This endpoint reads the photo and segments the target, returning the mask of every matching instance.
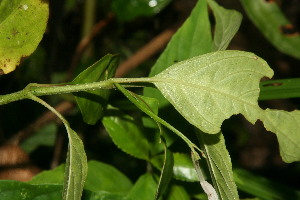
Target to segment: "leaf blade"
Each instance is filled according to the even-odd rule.
[[[98,90],[83,92],[74,93],[75,98],[82,115],[85,122],[92,125],[94,124],[102,117],[107,104],[107,101],[109,97],[110,92],[111,91],[107,90],[100,89]],[[114,76],[119,61],[119,57],[114,55],[108,54],[79,74],[72,82],[73,84],[88,83],[101,81],[106,80]]]
[[[21,59],[26,57],[30,55],[36,48],[40,42],[42,38],[45,31],[48,19],[49,11],[48,5],[45,1],[39,0],[18,0],[16,1],[1,1],[0,4],[0,70],[0,74],[4,73],[5,74],[9,73],[15,70],[16,66],[20,64]]]
[[[261,109],[258,106],[257,101],[259,93],[259,81],[264,76],[270,77],[274,74],[265,61],[251,53],[236,51],[218,51],[193,58],[173,65],[153,78],[153,82],[171,104],[192,124],[201,130],[207,133],[219,133],[222,122],[234,114],[242,113],[250,122],[254,123],[259,117]]]

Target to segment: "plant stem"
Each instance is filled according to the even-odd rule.
[[[20,91],[5,95],[0,95],[0,105],[8,104],[9,103],[20,100],[30,98],[28,97],[29,93],[30,93],[35,96],[40,96],[58,94],[66,93],[70,93],[84,91],[100,89],[111,89],[115,87],[113,83],[150,83],[154,81],[154,79],[152,78],[113,78],[103,81],[90,83],[80,84],[71,84],[73,83],[56,85],[47,84],[49,85],[41,84],[30,84],[24,89]]]

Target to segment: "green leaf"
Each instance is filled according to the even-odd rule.
[[[185,154],[181,153],[173,153],[174,158],[173,175],[174,178],[183,181],[194,182],[199,181],[198,178],[197,174],[193,165],[190,155]],[[157,156],[156,156],[151,159],[151,163],[157,168],[160,170],[162,169],[161,167],[163,164],[163,159],[161,155]]]
[[[247,14],[252,21],[262,33],[269,41],[271,43],[280,51],[296,58],[300,58],[300,39],[299,32],[295,31],[291,34],[288,32],[293,31],[293,26],[284,15],[275,1],[257,0],[256,1],[250,0],[240,0]],[[288,29],[287,33],[285,33],[284,29]]]
[[[149,146],[145,132],[131,116],[125,114],[119,110],[115,108],[109,108],[106,113],[102,120],[104,126],[107,131],[115,144],[123,151],[135,157],[146,160],[149,160]]]
[[[116,15],[117,18],[121,21],[129,21],[134,19],[140,16],[151,16],[157,14],[171,2],[171,0],[126,0],[128,1],[120,0],[116,0],[112,1],[112,10]]]
[[[296,110],[291,112],[283,111],[278,110],[266,109],[264,113],[262,114],[261,119],[266,129],[276,134],[277,136],[280,148],[280,154],[284,162],[290,163],[296,161],[300,161],[300,131],[299,133],[300,127],[300,111]]]
[[[235,169],[233,175],[234,175],[234,179],[236,182],[238,189],[252,195],[257,197],[261,200],[268,200],[272,199],[281,200],[296,199],[300,199],[300,191],[298,190],[294,190],[286,185],[278,183],[279,182],[262,177],[253,174],[245,170],[239,169]]]
[[[174,35],[170,41],[168,45],[155,64],[152,68],[149,76],[153,76],[159,73],[173,64],[179,61],[185,60],[189,58],[210,52],[212,48],[211,28],[208,16],[207,5],[206,1],[202,0],[197,3],[190,16],[178,31]],[[161,108],[169,104],[168,101],[166,101],[158,90],[153,88],[145,88],[144,93],[145,96],[153,97],[159,100]]]
[[[43,171],[32,178],[28,183],[33,184],[57,184],[62,185],[64,180],[64,178],[65,164],[63,164],[51,170],[47,170]]]
[[[46,184],[40,185],[33,185],[26,183],[14,181],[1,180],[0,182],[0,186],[1,200],[54,200],[52,199],[58,200],[62,199],[61,192],[62,194],[62,186],[60,185],[50,185]]]
[[[45,31],[47,23],[49,13],[48,9],[48,5],[46,1],[40,0],[2,0],[0,3],[0,74],[6,74],[10,72],[15,70],[16,66],[20,64],[22,58],[29,56],[36,48],[40,42]]]
[[[50,123],[52,124],[47,125],[37,132],[32,136],[24,141],[21,145],[22,148],[25,152],[30,153],[37,149],[40,146],[50,146],[50,147],[54,146],[55,142],[56,136],[57,127],[55,123]]]
[[[86,123],[91,124],[95,124],[103,115],[104,109],[106,108],[107,102],[110,92],[110,90],[98,89],[100,90],[95,90],[86,92],[82,92],[74,93],[75,98],[82,114],[83,115],[83,119]],[[91,66],[79,74],[79,75],[71,82],[75,84],[86,83],[96,82],[106,80],[114,76],[119,61],[119,57],[114,55],[106,55],[101,59]]]
[[[221,133],[217,134],[208,134],[198,131],[197,132],[197,136],[201,146],[206,156],[206,160],[209,168],[211,177],[213,181],[215,190],[217,191],[222,200],[232,200],[239,199],[237,188],[234,181],[233,177],[231,161],[230,156],[226,148],[225,143],[224,137]]]
[[[107,164],[96,161],[89,161],[88,165],[89,167],[88,175],[87,176],[87,180],[84,188],[91,191],[103,191],[110,192],[116,194],[127,194],[130,189],[131,189],[132,185],[131,181],[122,173],[112,166]]]
[[[292,78],[290,79],[270,80],[261,82],[260,87],[260,93],[259,100],[281,99],[286,98],[291,98],[300,97],[300,78]]]
[[[63,189],[63,199],[66,200],[80,200],[81,198],[82,193],[87,174],[87,158],[85,153],[83,144],[77,133],[70,128],[69,125],[64,122],[65,125],[68,133],[69,140],[69,144],[67,158],[65,171],[65,175]]]
[[[174,161],[173,154],[167,147],[165,141],[165,147],[164,162],[159,181],[157,191],[155,196],[155,200],[157,200],[164,195],[169,186],[170,182],[172,178],[173,173],[173,169]],[[162,140],[164,140],[163,137]]]
[[[134,185],[132,189],[129,192],[127,197],[133,200],[153,200],[155,197],[157,185],[157,182],[156,182],[151,174],[148,173],[141,176]]]
[[[227,48],[230,42],[238,30],[240,26],[242,19],[242,15],[238,12],[234,10],[231,10],[225,9],[217,4],[214,0],[209,0],[207,1],[213,12],[216,22],[216,23],[213,42],[213,51],[224,50]]]
[[[88,162],[88,172],[86,180],[84,187],[85,190],[89,190],[95,192],[99,191],[103,191],[110,192],[116,194],[126,194],[131,189],[132,185],[131,181],[123,174],[114,167],[107,164],[92,160]],[[47,170],[42,172],[33,178],[29,183],[34,184],[62,184],[64,179],[64,172],[65,164],[63,164],[52,170]],[[117,182],[119,184],[114,184]]]
[[[130,199],[121,195],[119,195],[117,194],[104,191],[99,191],[95,192],[85,191],[83,195],[83,200],[133,200],[131,199]]]
[[[251,53],[236,51],[218,51],[193,58],[173,65],[164,71],[152,78],[152,81],[156,86],[175,108],[179,112],[184,116],[186,120],[204,132],[209,133],[219,133],[221,125],[223,121],[232,115],[241,113],[253,124],[259,117],[261,110],[258,106],[257,100],[259,93],[259,81],[264,76],[270,77],[274,74],[265,61]]]
[[[190,198],[188,194],[183,186],[176,185],[172,185],[170,188],[169,195],[168,193],[167,200],[190,200]]]

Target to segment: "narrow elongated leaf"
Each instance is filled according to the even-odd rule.
[[[80,200],[81,198],[82,193],[87,174],[87,158],[85,153],[83,144],[77,133],[70,128],[68,124],[65,124],[68,133],[69,141],[69,145],[66,164],[64,183],[63,198],[65,200]]]
[[[201,0],[197,2],[197,3],[190,16],[178,31],[174,35],[170,41],[168,45],[155,64],[152,68],[149,76],[153,76],[159,73],[170,66],[176,62],[180,61],[196,56],[206,53],[210,52],[212,48],[212,43],[210,22],[208,17],[207,4],[205,0]],[[161,108],[169,104],[163,97],[160,92],[153,88],[145,88],[144,93],[145,96],[153,97],[159,100]],[[182,39],[187,38],[189,39]]]
[[[20,64],[20,60],[30,55],[36,48],[40,42],[45,31],[47,23],[49,12],[48,4],[42,0],[2,0],[0,3],[0,74],[6,74],[10,72],[15,70],[16,66]]]
[[[257,197],[261,200],[265,200],[276,199],[281,200],[296,199],[300,199],[300,192],[299,190],[295,190],[291,188],[284,184],[280,184],[280,183],[251,173],[245,170],[240,169],[236,169],[233,171],[234,176],[238,189],[242,191]]]
[[[165,143],[165,147],[164,164],[161,173],[160,179],[158,185],[157,191],[155,196],[155,200],[158,200],[165,193],[169,186],[169,184],[172,178],[173,173],[173,169],[174,161],[173,154],[167,147]]]
[[[300,161],[300,123],[300,111],[298,110],[291,112],[284,111],[278,110],[266,109],[261,118],[266,129],[276,134],[277,136],[280,147],[280,153],[283,160],[288,163],[296,161]]]
[[[0,182],[0,186],[1,200],[49,200],[51,199],[60,200],[62,199],[61,195],[62,191],[62,185],[55,185],[47,184],[37,185],[33,185],[26,183],[14,181],[1,180]]]
[[[231,10],[225,9],[217,4],[214,0],[209,0],[207,1],[213,12],[216,22],[216,23],[213,42],[213,51],[224,50],[227,48],[230,42],[238,30],[240,26],[242,19],[242,15],[238,12],[234,10]]]
[[[279,7],[275,1],[257,0],[253,1],[254,0],[240,0],[243,6],[249,17],[266,38],[280,51],[296,58],[300,58],[300,38],[299,31],[296,31],[295,28],[288,20],[281,11]]]
[[[152,78],[155,85],[177,110],[192,124],[204,132],[209,133],[219,133],[221,125],[223,121],[232,115],[241,113],[253,124],[259,117],[261,109],[258,106],[257,101],[259,93],[259,81],[264,76],[270,77],[274,74],[265,61],[251,53],[236,51],[219,51],[200,56],[175,64],[159,74]]]
[[[82,114],[83,115],[83,119],[86,123],[91,124],[95,124],[103,115],[104,109],[106,108],[107,102],[110,92],[110,90],[99,89],[98,90],[83,92],[74,93],[75,98]],[[106,55],[101,59],[91,66],[79,74],[71,83],[77,84],[82,83],[88,83],[100,81],[108,79],[114,76],[116,69],[118,65],[119,57],[114,55]]]
[[[239,198],[236,185],[234,181],[230,156],[227,150],[225,145],[225,141],[222,133],[216,134],[212,134],[214,135],[204,133],[200,131],[197,131],[197,136],[199,140],[201,146],[206,156],[206,160],[210,171],[210,174],[214,184],[214,187],[220,196],[220,199],[225,200],[238,200]]]
[[[107,110],[105,117],[103,117],[102,122],[107,131],[115,144],[122,150],[127,153],[135,157],[146,160],[149,160],[149,146],[146,135],[143,130],[132,117],[123,113],[117,109],[111,108]]]
[[[281,99],[286,98],[293,98],[300,97],[300,78],[293,78],[289,79],[271,80],[261,82],[260,87],[261,91],[260,93],[259,100]]]

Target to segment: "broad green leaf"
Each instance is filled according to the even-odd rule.
[[[165,141],[165,147],[164,162],[159,181],[157,191],[155,196],[155,200],[157,200],[164,195],[169,186],[170,182],[172,178],[173,173],[173,169],[174,161],[173,154],[167,147]],[[162,140],[164,140],[163,137]]]
[[[102,122],[106,130],[109,134],[115,144],[123,151],[135,157],[146,160],[149,160],[149,146],[145,132],[142,127],[138,125],[137,121],[132,117],[123,113],[123,112],[115,108],[109,108],[106,112],[105,116],[103,117]]]
[[[80,200],[81,198],[82,193],[87,174],[88,169],[87,168],[87,158],[85,153],[83,144],[77,133],[70,128],[69,125],[64,122],[66,128],[68,133],[69,141],[68,151],[66,163],[64,182],[63,189],[63,199],[66,200]]]
[[[0,188],[1,200],[53,200],[53,199],[57,200],[61,200],[62,198],[61,194],[62,192],[62,186],[60,185],[43,184],[41,185],[33,185],[26,183],[15,181],[0,180]]]
[[[300,192],[299,190],[295,190],[291,188],[284,184],[281,184],[273,180],[272,180],[262,177],[255,175],[245,170],[239,169],[235,169],[233,172],[235,182],[236,182],[238,189],[242,191],[257,197],[261,200],[267,200],[274,199],[279,200],[300,199]]]
[[[233,177],[231,161],[230,156],[226,148],[225,143],[224,137],[221,133],[217,134],[207,134],[197,130],[197,135],[200,145],[206,156],[207,164],[209,168],[211,177],[213,181],[215,190],[219,193],[220,199],[225,200],[238,200],[239,198],[237,190]]]
[[[193,165],[190,155],[185,154],[181,153],[173,153],[174,158],[173,175],[174,178],[183,181],[194,182],[199,181],[198,178],[197,174]],[[157,168],[160,170],[162,169],[163,161],[163,156],[159,155],[160,156],[156,156],[151,159],[151,163]]]
[[[299,32],[297,32],[288,20],[284,15],[275,1],[258,0],[252,1],[254,0],[240,0],[246,12],[249,17],[266,38],[280,51],[296,58],[300,58],[300,37]]]
[[[290,79],[270,80],[261,82],[260,87],[260,93],[259,100],[281,99],[286,98],[293,98],[300,97],[300,78],[292,78]]]
[[[258,106],[257,100],[259,93],[259,80],[265,76],[270,77],[274,74],[265,61],[251,53],[239,51],[217,51],[190,59],[173,65],[151,79],[156,86],[183,117],[192,124],[204,132],[209,133],[219,133],[221,125],[223,121],[232,115],[242,113],[252,124],[259,118],[261,110]]]
[[[238,30],[240,26],[242,19],[242,15],[238,12],[234,10],[231,10],[225,9],[217,4],[214,0],[209,0],[207,1],[213,12],[216,22],[216,23],[213,42],[213,51],[224,50],[227,48],[230,42]]]
[[[47,23],[49,13],[48,9],[48,2],[41,0],[2,0],[0,3],[0,74],[6,74],[10,72],[15,70],[16,66],[19,65],[22,59],[30,55],[36,48],[40,42],[45,31]]]
[[[91,191],[104,191],[113,193],[118,194],[127,194],[130,189],[131,189],[132,185],[131,181],[122,173],[114,167],[110,165],[96,161],[89,161],[88,165],[89,167],[88,175],[87,176],[87,180],[84,188]]]
[[[276,134],[277,136],[280,148],[280,153],[283,160],[288,163],[296,161],[300,161],[300,123],[300,111],[297,110],[290,112],[278,110],[266,109],[261,117],[261,119],[266,129]]]
[[[149,173],[142,175],[137,181],[129,192],[127,197],[133,200],[153,200],[155,197],[157,185],[157,182],[155,181],[153,176]]]
[[[91,124],[95,124],[103,115],[104,109],[106,108],[107,102],[110,92],[110,90],[98,89],[100,90],[95,90],[91,91],[74,93],[75,98],[82,114],[83,115],[83,119],[86,123]],[[116,69],[118,65],[119,57],[114,55],[106,55],[101,59],[91,66],[79,74],[71,83],[77,84],[82,83],[88,83],[106,80],[114,76]]]
[[[28,183],[33,184],[53,184],[62,185],[64,180],[64,174],[65,164],[63,164],[51,170],[47,170],[43,171],[32,178]]]
[[[130,199],[121,195],[104,191],[97,191],[95,192],[85,191],[83,195],[83,200],[133,200],[131,199]]]
[[[24,151],[28,153],[30,153],[32,152],[40,146],[54,146],[56,137],[56,132],[57,128],[56,124],[52,123],[48,125],[47,125],[30,137],[23,142],[22,142],[21,146]]]
[[[190,200],[190,198],[187,192],[183,186],[176,185],[172,185],[170,188],[169,193],[166,199],[169,200]]]
[[[190,16],[178,31],[174,35],[170,41],[166,48],[152,68],[149,76],[153,76],[159,73],[173,64],[179,61],[185,60],[192,57],[211,52],[212,46],[211,29],[209,19],[208,17],[207,4],[205,0],[201,0],[197,2],[197,3]],[[169,104],[163,97],[159,91],[153,88],[145,88],[144,93],[145,96],[153,97],[159,100],[161,108]]]
[[[123,174],[114,167],[107,164],[92,160],[88,162],[88,172],[86,180],[84,187],[85,190],[89,190],[95,192],[99,191],[103,191],[110,192],[118,194],[125,194],[129,191],[132,186],[131,181]],[[62,185],[64,178],[64,172],[65,164],[63,164],[52,170],[47,170],[42,172],[36,176],[30,181],[27,183],[36,184],[58,184]],[[114,184],[117,182],[119,184]]]
[[[126,0],[128,1],[120,0],[115,0],[113,1],[112,2],[112,9],[116,16],[120,21],[129,21],[134,19],[140,16],[151,16],[157,14],[171,2],[171,0]]]

